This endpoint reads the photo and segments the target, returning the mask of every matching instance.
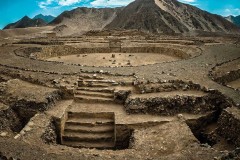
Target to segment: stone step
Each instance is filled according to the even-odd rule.
[[[114,119],[115,117],[113,112],[100,112],[96,113],[88,112],[73,112],[69,111],[68,113],[67,111],[67,118],[68,118],[63,129],[63,133],[61,137],[61,141],[63,145],[74,147],[97,148],[113,148],[115,145],[115,121]]]
[[[86,82],[88,83],[83,82],[85,83],[78,83],[78,86],[81,87],[102,87],[102,88],[111,86],[113,84],[106,84],[108,83],[103,84],[99,83],[94,83]]]
[[[115,146],[114,142],[96,142],[98,143],[94,142],[83,142],[67,141],[62,141],[62,144],[67,146],[81,148],[93,148],[106,149],[110,149],[115,147]]]
[[[95,87],[94,88],[86,87],[78,87],[77,90],[87,91],[96,92],[112,93],[114,92],[114,89],[110,88]]]
[[[79,82],[87,82],[100,83],[116,83],[116,81],[112,80],[98,79],[83,79],[78,81]]]
[[[114,141],[114,132],[110,133],[86,133],[70,132],[64,132],[63,136],[62,137],[63,140],[65,141],[69,141],[86,142],[109,142]]]
[[[88,119],[97,118],[109,119],[113,120],[114,118],[114,113],[112,112],[99,112],[95,113],[94,111],[94,113],[90,112],[73,112],[69,111],[68,113],[67,111],[68,117],[69,118],[90,118]]]
[[[112,98],[96,97],[95,97],[84,95],[74,95],[74,100],[78,102],[78,101],[81,102],[96,102],[109,103],[114,101],[114,99]]]
[[[84,95],[96,97],[101,97],[110,98],[114,98],[114,94],[112,93],[97,92],[87,91],[75,91],[75,95]]]
[[[84,119],[74,118],[70,118],[72,119],[68,119],[65,124],[65,126],[70,125],[74,125],[89,126],[105,125],[114,125],[114,121],[110,119],[96,118],[89,119],[85,118]]]
[[[97,76],[89,75],[82,75],[81,74],[80,79],[89,79],[102,80],[105,78]]]
[[[71,132],[87,133],[91,132],[96,133],[101,133],[114,132],[114,125],[98,125],[93,127],[91,126],[84,126],[73,124],[69,124],[65,126],[64,131]]]

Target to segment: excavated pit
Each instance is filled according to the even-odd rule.
[[[33,117],[38,114],[39,110],[38,112],[37,110],[25,107],[25,106],[29,104],[22,104],[20,105],[16,104],[14,105],[9,107],[4,109],[5,108],[0,108],[0,130],[4,133],[8,133],[8,136],[12,136],[20,133],[21,134],[22,134],[24,129]],[[38,104],[31,103],[31,105],[35,105],[36,106]]]
[[[15,132],[20,132],[24,127],[27,123],[31,117],[32,116],[25,117],[21,116],[19,112],[12,110],[14,109],[9,108],[5,110],[0,110],[0,123],[1,125],[0,130],[5,131],[3,130]]]
[[[216,133],[217,121],[220,115],[220,111],[218,111],[210,113],[206,116],[202,117],[198,119],[192,120],[191,119],[186,121],[187,124],[190,128],[194,135],[199,141],[199,142],[203,144],[207,144],[211,146],[215,145],[217,142],[217,138],[215,135]]]
[[[126,125],[116,125],[116,141],[114,149],[119,150],[131,148],[131,147],[130,143],[131,144],[133,140],[133,132],[135,131]]]
[[[208,114],[207,115],[194,120],[191,119],[186,121],[187,124],[190,128],[195,137],[196,137],[203,146],[208,147],[210,146],[211,147],[217,150],[221,151],[225,150],[232,151],[235,149],[233,142],[223,137],[219,131],[222,127],[226,127],[228,126],[221,127],[218,125],[220,116],[222,112],[223,111],[219,110]]]
[[[36,115],[48,109],[52,105],[59,99],[61,99],[62,95],[59,91],[52,89],[48,89],[42,86],[34,85],[31,83],[17,79],[11,79],[1,83],[0,84],[0,134],[9,137],[16,136],[16,134],[21,134],[26,133],[24,129],[32,118]]]
[[[71,104],[70,110],[66,113],[64,115],[61,122],[56,122],[58,135],[58,144],[76,148],[91,148],[119,150],[132,148],[134,137],[133,133],[135,128],[147,127],[167,122],[163,120],[158,121],[159,116],[167,116],[169,120],[178,115],[181,120],[181,113],[187,114],[186,117],[186,122],[194,135],[199,141],[200,143],[207,144],[211,146],[221,145],[220,151],[223,147],[234,148],[229,144],[224,144],[226,141],[216,133],[216,125],[222,110],[232,105],[223,95],[215,91],[202,91],[200,86],[192,83],[188,83],[181,81],[174,81],[170,83],[162,84],[147,84],[138,86],[138,91],[144,91],[146,94],[141,94],[135,93],[132,95],[128,93],[127,99],[125,99],[125,105],[124,109],[119,109],[124,106],[118,105],[114,106],[113,104],[96,104],[82,101],[76,101]],[[80,127],[84,125],[90,126],[108,123],[108,120],[104,119],[97,121],[92,120],[102,114],[101,118],[107,118],[103,115],[111,113],[104,112],[105,110],[114,113],[115,120],[110,122],[114,122],[114,132],[115,138],[114,145],[101,147],[91,146],[87,147],[80,143],[85,142],[82,138],[86,136],[81,133],[88,133],[93,137],[88,137],[92,143],[95,135],[98,136],[99,133],[93,133]],[[66,129],[72,133],[66,138],[64,133]],[[147,121],[142,114],[147,114],[150,116]],[[187,86],[187,90],[175,90]],[[166,91],[166,89],[172,89],[172,91]],[[203,116],[196,118],[198,114]],[[161,88],[162,92],[155,92],[160,90]],[[62,140],[62,134],[65,141]],[[82,80],[80,84],[84,84]],[[191,115],[195,118],[191,119]],[[152,122],[151,118],[155,119]],[[70,122],[73,125],[70,127]],[[88,140],[86,145],[89,145]],[[138,120],[132,120],[136,118]],[[82,121],[84,118],[84,124]],[[69,142],[65,142],[66,139]],[[164,85],[164,90],[162,87]]]

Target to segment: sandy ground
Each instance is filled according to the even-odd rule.
[[[54,28],[51,26],[48,26],[44,27],[36,27],[22,28],[12,29],[0,30],[0,38],[10,39],[17,38],[26,38],[39,36],[43,36],[44,34],[44,32],[52,30]]]
[[[240,87],[240,79],[238,79],[236,80],[231,82],[226,85],[228,85],[235,89],[238,89],[239,91]]]
[[[72,64],[77,64],[91,66],[131,66],[129,65],[135,66],[151,64],[166,62],[171,62],[177,60],[181,58],[161,54],[153,53],[94,53],[90,54],[86,54],[82,55],[83,54],[75,55],[64,56],[58,57],[53,57],[46,60],[53,61],[63,62],[67,63]],[[112,57],[112,54],[114,54],[115,58]]]

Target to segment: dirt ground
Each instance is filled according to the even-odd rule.
[[[238,129],[230,127],[239,123],[239,112],[228,112],[229,108],[238,111],[240,102],[239,81],[240,77],[238,63],[240,56],[240,47],[232,37],[158,37],[146,38],[134,36],[123,37],[112,37],[99,36],[73,37],[58,37],[54,39],[43,38],[27,39],[23,41],[13,40],[1,40],[0,55],[0,159],[115,159],[177,159],[181,160],[190,159],[199,160],[206,159],[239,159],[239,143],[235,139],[240,134]],[[114,128],[113,133],[115,146],[110,149],[78,146],[72,146],[79,142],[82,137],[67,137],[68,145],[63,145],[65,133],[76,135],[86,135],[81,132],[78,126],[70,131],[66,129],[72,120],[79,124],[82,117],[75,117],[71,119],[70,115],[94,115],[89,121],[94,121],[94,116],[107,113],[114,113],[114,121],[110,123]],[[111,41],[114,38],[122,43],[121,49],[132,51],[124,53],[111,51]],[[96,138],[100,133],[94,133],[89,141],[96,143],[101,143]],[[105,117],[100,117],[95,125],[104,124]],[[221,133],[226,127],[231,129],[231,134]],[[48,54],[47,59],[35,57],[44,57],[43,53]],[[150,52],[148,53],[140,52],[143,50]],[[84,125],[91,123],[84,121]],[[171,47],[175,53],[171,53]],[[160,51],[166,51],[162,55]],[[227,121],[225,117],[230,117]]]
[[[180,58],[176,57],[165,55],[153,53],[128,53],[130,54],[124,53],[113,53],[115,54],[109,53],[100,53],[102,54],[96,53],[91,53],[93,54],[79,55],[72,55],[68,56],[54,57],[46,60],[53,61],[63,62],[71,64],[77,64],[91,66],[135,66],[151,64],[175,61],[179,59]]]
[[[233,88],[240,90],[240,79],[238,79],[229,83],[227,84]]]

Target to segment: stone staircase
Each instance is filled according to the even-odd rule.
[[[109,149],[114,148],[116,139],[115,126],[115,117],[114,113],[108,112],[95,113],[77,112],[67,112],[65,123],[61,135],[61,141],[63,145],[66,145],[71,147],[88,148]]]
[[[119,84],[114,81],[110,80],[96,79],[82,79],[78,81],[78,86],[74,94],[74,100],[80,102],[90,102],[105,103],[109,103],[114,101],[114,90],[112,87],[117,85]]]
[[[110,149],[115,147],[116,136],[115,129],[115,114],[111,112],[97,112],[73,111],[69,111],[65,113],[62,125],[61,134],[61,143],[68,146],[82,148],[89,148]],[[88,103],[89,105],[93,105],[97,103],[99,104],[114,103],[114,86],[119,85],[114,81],[110,80],[106,80],[100,77],[94,76],[88,76],[90,75],[79,78],[77,87],[74,91],[74,102],[79,103],[79,107],[80,105]]]

